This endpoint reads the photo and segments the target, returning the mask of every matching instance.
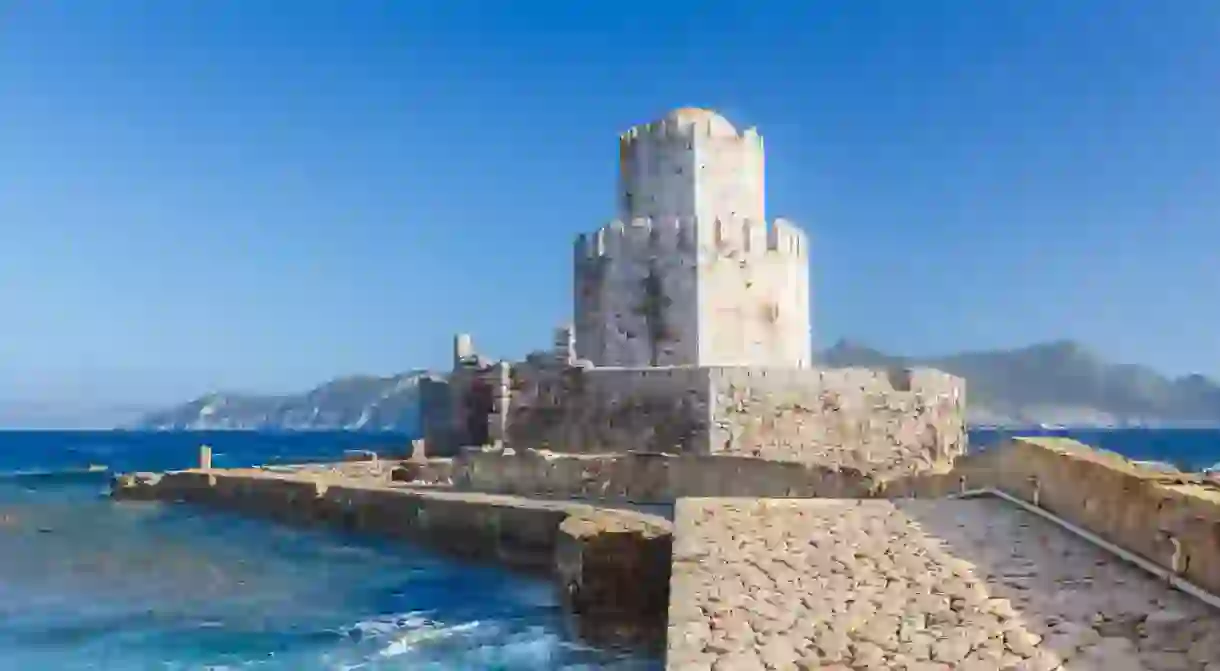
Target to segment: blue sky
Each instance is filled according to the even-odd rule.
[[[618,132],[682,105],[714,107],[741,125],[757,125],[767,140],[769,214],[793,217],[812,233],[816,336],[823,345],[848,336],[888,350],[925,354],[1074,337],[1114,359],[1151,364],[1170,373],[1220,373],[1217,251],[1220,247],[1220,3],[1031,0],[603,3],[205,0],[84,2],[0,0],[0,398],[174,400],[210,389],[294,390],[345,372],[383,373],[446,363],[453,331],[468,330],[490,355],[511,356],[548,343],[552,326],[569,315],[571,238],[613,215]]]

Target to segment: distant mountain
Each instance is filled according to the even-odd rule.
[[[882,367],[931,366],[967,379],[968,419],[972,425],[1025,426],[1040,424],[1076,426],[1149,426],[1220,425],[1220,385],[1200,374],[1171,379],[1143,366],[1108,363],[1080,344],[1068,341],[1045,343],[1017,349],[968,352],[937,357],[917,358],[888,354],[854,342],[841,341],[822,353],[822,361],[825,365]],[[188,403],[143,416],[132,428],[164,430],[200,429],[377,430],[420,431],[418,381],[425,373],[417,371],[388,377],[355,376],[336,379],[303,394],[276,396],[236,394],[209,394]]]
[[[418,433],[420,428],[418,382],[425,373],[417,371],[387,377],[353,376],[333,380],[302,394],[288,395],[259,395],[212,393],[181,405],[146,415],[128,428],[146,430],[276,429],[291,430],[389,430]]]
[[[1109,363],[1085,347],[1072,341],[1056,341],[1017,349],[968,352],[938,357],[916,358],[887,354],[857,343],[841,341],[823,353],[824,363],[837,366],[931,366],[967,379],[968,418],[972,424],[1019,425],[1047,424],[1077,426],[1139,426],[1220,425],[1220,384],[1199,374],[1170,379],[1145,366]]]

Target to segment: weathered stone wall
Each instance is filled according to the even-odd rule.
[[[635,369],[516,366],[505,445],[517,450],[542,449],[568,453],[661,452],[676,454],[717,454],[848,467],[867,473],[906,473],[938,467],[962,453],[966,447],[964,380],[933,370],[806,369],[743,367],[679,367]]]
[[[420,384],[421,420],[424,432],[426,452],[432,456],[451,456],[466,446],[492,444],[503,439],[509,403],[510,365],[506,362],[491,362],[475,353],[470,335],[458,334],[455,338],[453,367],[447,377],[431,376],[422,379]]]
[[[421,424],[427,453],[433,456],[447,456],[455,453],[460,443],[460,438],[455,431],[451,389],[448,381],[438,376],[430,376],[419,379],[419,395]]]
[[[815,464],[720,456],[677,456],[638,454],[573,455],[533,452],[511,455],[490,451],[465,453],[451,463],[454,487],[487,492],[662,504],[686,497],[863,498],[947,497],[969,490],[993,488],[1013,494],[1185,577],[1211,591],[1220,593],[1220,485],[1193,474],[1169,473],[1140,466],[1121,457],[1065,439],[1018,438],[985,451],[958,458],[954,469],[905,476]]]
[[[1220,486],[1193,474],[1168,473],[1136,464],[1114,453],[1093,449],[1075,441],[1059,438],[1017,438],[984,451],[961,458],[951,474],[919,477],[886,488],[890,495],[944,496],[963,489],[996,488],[1033,503],[1130,551],[1136,553],[1214,592],[1220,592]]]
[[[186,502],[239,511],[289,523],[329,525],[418,541],[445,551],[467,556],[492,558],[516,566],[548,568],[554,551],[558,526],[569,513],[587,508],[569,508],[561,502],[524,502],[511,498],[488,495],[408,490],[353,482],[349,484],[289,474],[273,474],[248,470],[206,472],[190,471],[162,474],[139,474],[118,476],[111,489],[115,498]]]
[[[805,367],[811,365],[809,261],[807,237],[798,227],[782,219],[767,225],[764,194],[764,155],[762,138],[752,129],[739,132],[725,118],[707,110],[681,109],[659,121],[634,128],[620,138],[619,219],[576,241],[574,265],[574,306],[577,355],[599,366],[754,365]]]
[[[662,366],[692,364],[699,360],[698,275],[696,225],[693,219],[657,219],[617,221],[602,228],[590,236],[580,236],[575,244],[573,308],[575,319],[577,356],[600,366]]]
[[[710,369],[713,402],[710,453],[856,468],[864,472],[888,474],[926,470],[952,461],[966,449],[965,380],[931,369],[885,371],[859,368],[802,370],[722,367]]]
[[[638,451],[683,453],[707,452],[709,382],[707,369],[687,367],[624,369],[602,368],[517,366],[513,368],[512,393],[504,446],[516,449],[548,449],[562,452],[595,453]]]
[[[870,496],[881,487],[879,479],[855,469],[826,467],[816,464],[770,461],[753,458],[727,456],[642,454],[567,454],[530,450],[518,453],[493,450],[468,450],[451,462],[450,478],[455,488],[482,492],[645,504],[671,504],[681,497],[736,496],[854,498]]]
[[[641,219],[613,223],[588,236],[581,236],[575,245],[574,304],[577,355],[599,366],[748,365],[807,368],[812,358],[808,241],[801,229],[783,220],[767,223],[728,216],[714,220],[678,219]]]
[[[556,577],[564,589],[565,602],[572,611],[581,614],[603,614],[607,615],[636,614],[654,615],[661,622],[668,606],[672,526],[658,519],[646,516],[604,511],[571,514],[560,524],[555,554]],[[642,590],[641,585],[653,586]]]
[[[452,554],[491,559],[518,567],[552,571],[566,601],[583,614],[605,617],[662,618],[667,603],[671,524],[663,518],[625,510],[600,509],[582,503],[532,500],[480,493],[413,490],[354,480],[328,481],[303,474],[273,474],[251,468],[219,471],[189,471],[161,474],[131,474],[116,476],[111,493],[117,499],[176,501],[240,511],[291,523],[324,524],[420,542]],[[607,590],[614,590],[616,598],[606,599]]]
[[[763,140],[753,127],[740,131],[722,116],[712,111],[694,108],[673,110],[662,119],[634,127],[620,136],[618,195],[618,217],[625,221],[641,217],[687,217],[711,220],[734,216],[762,221],[765,217],[765,164]]]
[[[769,224],[729,217],[704,226],[711,232],[702,236],[698,259],[699,343],[699,364],[720,366],[741,365],[806,368],[812,364],[812,352],[808,240],[803,231],[789,221],[777,220]]]

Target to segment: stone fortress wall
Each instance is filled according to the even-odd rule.
[[[964,381],[935,371],[830,370],[813,367],[810,315],[808,236],[782,218],[766,224],[763,140],[754,129],[739,131],[714,112],[683,107],[654,122],[633,128],[620,137],[619,220],[577,239],[574,252],[574,326],[558,329],[552,349],[513,363],[489,361],[477,355],[468,334],[455,339],[454,367],[446,382],[430,381],[426,398],[442,399],[423,410],[430,455],[453,455],[463,446],[497,445],[518,451],[539,450],[581,454],[649,452],[689,455],[724,455],[795,462],[813,460],[866,470],[924,468],[950,460],[965,450]]]
[[[564,452],[603,453],[635,451],[701,455],[723,454],[786,461],[817,461],[867,468],[939,463],[964,452],[964,390],[959,379],[933,370],[881,371],[866,369],[794,369],[749,367],[569,368],[555,370],[516,368],[504,446],[518,450],[540,449]]]
[[[786,220],[767,222],[723,217],[714,220],[639,218],[610,223],[592,234],[578,237],[574,251],[574,308],[578,355],[600,366],[729,365],[759,364],[790,367],[808,367],[812,359],[808,241],[804,232]]]
[[[754,129],[738,132],[727,120],[709,111],[683,108],[658,121],[633,128],[621,137],[618,219],[576,240],[574,255],[574,309],[578,355],[598,366],[630,367],[684,365],[766,365],[778,367],[809,367],[812,356],[810,334],[809,243],[804,231],[782,218],[767,224],[764,194],[764,161],[762,139]]]
[[[966,447],[964,416],[965,392],[963,380],[932,369],[897,370],[691,366],[635,368],[595,367],[569,364],[562,350],[549,355],[537,354],[518,364],[476,363],[455,370],[448,379],[450,400],[439,406],[449,414],[429,419],[436,409],[426,412],[424,424],[429,453],[435,456],[452,455],[463,446],[495,444],[518,451],[533,450],[588,454],[641,452],[686,455],[722,455],[792,462],[816,462],[869,471],[893,472],[936,467],[963,453]],[[488,414],[474,417],[476,388],[489,395]],[[483,440],[465,427],[484,424],[488,426]],[[560,329],[559,345],[566,344]]]
[[[671,217],[713,220],[717,217],[730,216],[760,221],[765,218],[765,161],[763,140],[754,127],[739,131],[725,118],[711,111],[695,108],[678,108],[661,119],[634,127],[620,135],[618,215],[623,221],[639,217]]]

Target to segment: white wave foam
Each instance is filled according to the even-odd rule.
[[[428,618],[430,611],[409,611],[403,613],[387,615],[358,622],[346,629],[346,633],[356,638],[382,638],[391,636],[397,632],[406,629],[413,629],[426,626],[431,622]]]
[[[391,643],[377,653],[379,657],[394,657],[406,654],[416,649],[420,644],[434,642],[447,639],[477,629],[481,624],[477,621],[447,626],[429,624],[398,637]]]

